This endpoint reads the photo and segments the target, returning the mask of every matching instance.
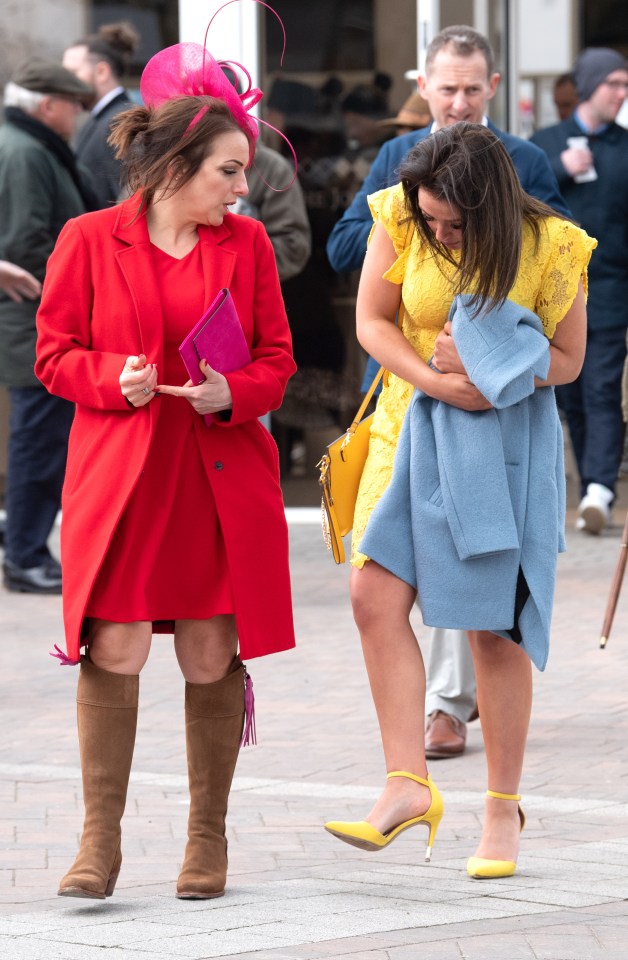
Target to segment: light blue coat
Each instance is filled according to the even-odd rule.
[[[541,671],[547,662],[557,554],[564,549],[565,489],[562,432],[552,387],[534,388],[534,377],[546,378],[549,367],[549,345],[538,316],[511,301],[473,317],[468,295],[455,298],[450,314],[453,338],[470,379],[494,407],[487,411],[467,412],[415,391],[401,431],[391,483],[374,510],[360,544],[361,551],[417,589],[424,622],[427,626],[490,631],[518,641]],[[515,596],[519,614],[515,624]]]

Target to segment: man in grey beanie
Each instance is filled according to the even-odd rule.
[[[582,373],[574,383],[557,388],[557,399],[566,416],[580,477],[581,495],[576,524],[581,531],[597,534],[610,522],[617,477],[622,456],[624,430],[621,405],[621,382],[626,352],[626,334],[628,324],[628,131],[614,122],[628,92],[628,60],[610,48],[586,48],[579,56],[572,71],[579,102],[571,118],[535,133],[531,139],[546,152],[566,202],[578,223],[599,242],[590,264],[589,279],[587,349]]]

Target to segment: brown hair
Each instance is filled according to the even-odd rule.
[[[247,138],[251,158],[256,145],[251,135],[240,127],[223,101],[208,96],[182,96],[168,100],[155,109],[137,105],[113,118],[109,143],[114,147],[116,158],[123,162],[129,187],[132,192],[141,191],[143,198],[140,213],[156,201],[157,193],[176,192],[195,176],[203,162],[213,151],[215,139],[220,135],[237,131]]]
[[[474,291],[472,301],[476,313],[493,297],[497,306],[506,300],[516,280],[521,256],[523,223],[529,223],[538,245],[540,234],[539,220],[551,216],[566,219],[545,204],[524,192],[508,152],[499,138],[483,125],[461,122],[440,129],[415,146],[401,165],[399,172],[411,218],[422,237],[434,252],[458,268],[455,293]],[[459,211],[463,229],[460,259],[455,258],[450,249],[438,241],[424,218],[419,202],[419,187]]]
[[[93,62],[105,61],[110,67],[112,72],[116,79],[120,78],[128,71],[132,56],[140,43],[140,35],[130,23],[123,21],[122,22],[102,25],[96,32],[74,42],[72,46],[86,46],[88,55]]]
[[[487,66],[487,73],[489,80],[495,70],[495,62],[492,48],[484,36],[469,26],[463,25],[454,25],[445,28],[435,35],[427,47],[425,66],[425,73],[429,74],[434,59],[439,52],[446,47],[451,47],[454,54],[464,57],[470,56],[476,52],[480,52],[484,56]]]

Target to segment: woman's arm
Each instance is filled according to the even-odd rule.
[[[586,344],[586,304],[581,280],[572,305],[557,326],[554,336],[550,343],[550,369],[546,380],[535,379],[536,386],[560,385],[571,382],[577,378],[581,370],[584,359]],[[434,361],[439,369],[448,372],[464,370],[451,335],[451,324],[448,320],[443,331],[438,335],[434,351]]]
[[[547,379],[543,380],[536,380],[537,386],[559,385],[569,383],[575,380],[580,373],[584,360],[586,345],[586,306],[582,282],[580,281],[576,296],[570,307],[558,324],[550,345],[550,367]]]
[[[63,227],[53,252],[48,261],[41,303],[37,315],[37,357],[34,372],[50,393],[95,410],[115,410],[131,412],[132,406],[123,395],[120,377],[125,368],[133,342],[131,337],[125,352],[109,352],[92,349],[91,321],[94,295],[90,265],[90,254],[77,220],[71,220]],[[135,354],[139,354],[141,345],[138,336]]]
[[[490,405],[463,373],[455,372],[442,374],[431,369],[419,356],[396,324],[396,318],[401,300],[400,286],[382,278],[384,274],[396,261],[396,253],[392,242],[382,225],[376,224],[363,266],[358,292],[356,309],[357,337],[364,349],[389,371],[418,388],[428,395],[466,410],[477,410],[488,409]]]

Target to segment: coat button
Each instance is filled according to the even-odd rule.
[[[223,469],[223,462],[219,461],[215,461],[214,465],[215,469],[219,471]]]

